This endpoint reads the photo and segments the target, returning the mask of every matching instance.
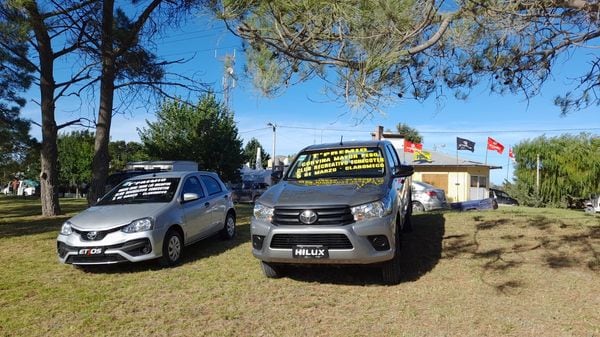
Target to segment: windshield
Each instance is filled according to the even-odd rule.
[[[99,201],[96,205],[112,205],[119,204],[142,203],[163,203],[170,202],[174,197],[180,178],[151,178],[149,179],[137,179],[127,180],[112,190]]]
[[[385,160],[379,148],[377,147],[357,147],[355,148],[348,148],[323,150],[304,152],[300,154],[292,165],[287,175],[287,180],[319,179],[324,178],[372,177],[380,177],[384,176],[385,170]]]

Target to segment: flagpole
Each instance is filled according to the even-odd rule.
[[[459,193],[459,182],[458,178],[459,166],[458,149],[458,145],[457,144],[456,155],[456,169],[457,169],[455,173],[456,181],[455,186],[456,184],[456,191],[457,195],[456,196],[457,202],[460,202]]]
[[[486,149],[485,163],[487,166],[487,161],[489,148],[487,146]]]
[[[508,183],[509,178],[509,174],[510,162],[511,158],[510,157],[510,152],[511,148],[509,145],[509,153],[507,161],[507,175],[506,179]]]

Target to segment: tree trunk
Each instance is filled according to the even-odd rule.
[[[113,46],[113,20],[114,0],[103,0],[102,39],[101,38],[102,47],[102,72],[100,90],[100,101],[98,119],[96,126],[95,139],[94,155],[92,163],[92,181],[87,198],[88,204],[92,205],[96,203],[98,198],[103,195],[109,168],[109,148],[108,148],[112,115],[114,92],[115,68],[115,54]]]
[[[31,22],[35,37],[38,44],[40,60],[40,93],[42,120],[41,171],[40,173],[42,216],[55,216],[60,214],[60,208],[58,194],[58,157],[57,134],[57,126],[55,120],[55,110],[54,93],[56,88],[56,84],[53,77],[53,70],[54,54],[52,50],[51,41],[47,28],[35,2],[29,2],[25,7],[29,12],[31,16]]]

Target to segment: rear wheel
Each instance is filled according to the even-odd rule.
[[[163,249],[162,256],[160,259],[160,264],[166,267],[174,266],[179,263],[181,259],[183,251],[183,240],[181,236],[178,231],[172,229],[167,232],[163,241]]]
[[[282,277],[282,273],[280,267],[273,264],[262,261],[261,262],[261,267],[264,275],[268,278],[278,278]]]
[[[413,201],[412,204],[412,212],[416,213],[420,213],[425,211],[425,208],[423,204],[418,201]]]

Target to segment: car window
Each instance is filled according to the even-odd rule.
[[[131,203],[161,203],[168,202],[172,200],[179,184],[180,178],[150,178],[146,179],[133,179],[127,180],[122,183],[103,197],[96,205],[130,204]]]
[[[393,164],[393,167],[398,167],[400,164],[397,154],[394,148],[390,145],[386,145],[386,148],[389,156],[392,161],[390,164],[392,166]]]
[[[352,148],[325,149],[302,152],[298,155],[288,171],[285,179],[296,180],[330,178],[377,177],[383,177],[385,173],[385,157],[379,147],[354,147]]]
[[[189,193],[193,193],[198,194],[201,199],[205,196],[200,182],[197,177],[189,177],[185,182],[182,190],[182,194]]]
[[[209,195],[213,195],[221,192],[222,190],[221,186],[217,180],[211,177],[207,176],[201,176],[201,178],[207,189]]]

